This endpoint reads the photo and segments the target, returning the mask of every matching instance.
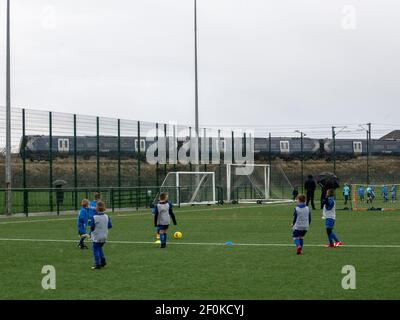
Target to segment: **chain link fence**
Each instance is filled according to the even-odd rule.
[[[179,154],[186,144],[191,144],[196,135],[194,128],[173,123],[156,123],[17,108],[13,108],[11,115],[13,212],[55,212],[60,209],[57,199],[56,181],[62,181],[65,194],[62,209],[76,210],[83,195],[90,197],[93,192],[99,190],[108,190],[106,194],[112,194],[113,207],[124,208],[123,199],[129,198],[129,207],[136,208],[149,206],[146,195],[155,193],[169,172],[178,171],[215,171],[216,186],[221,188],[221,199],[226,198],[225,162],[236,162],[234,154],[235,140],[241,140],[242,154],[246,154],[245,143],[246,139],[254,138],[254,162],[270,165],[271,184],[270,195],[277,198],[291,198],[294,186],[302,192],[304,179],[308,174],[316,175],[321,172],[335,170],[342,183],[354,184],[367,183],[398,183],[400,179],[400,165],[395,151],[386,155],[374,153],[373,147],[370,154],[365,154],[365,148],[358,154],[354,154],[353,143],[360,140],[365,145],[365,132],[360,132],[352,139],[348,136],[343,136],[342,145],[349,143],[351,152],[342,152],[340,143],[337,143],[337,155],[332,158],[332,149],[328,153],[325,148],[329,143],[329,129],[314,131],[314,138],[304,137],[303,150],[296,133],[292,130],[279,130],[275,127],[259,129],[252,128],[252,137],[242,128],[200,128],[199,133],[200,164],[196,164],[189,158],[187,162],[177,160],[185,153]],[[151,164],[146,160],[146,153],[154,142],[162,139],[166,142],[166,161],[157,161]],[[0,180],[4,182],[5,108],[0,106],[0,148],[2,152],[0,158]],[[5,190],[0,192],[0,214],[5,213]],[[229,146],[232,153],[224,153]],[[400,152],[400,142],[392,142],[398,145]]]

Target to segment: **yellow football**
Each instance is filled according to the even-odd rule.
[[[181,232],[178,231],[174,233],[174,238],[177,239],[181,239],[183,235]]]

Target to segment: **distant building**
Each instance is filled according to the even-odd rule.
[[[379,140],[400,140],[400,130],[395,130],[391,132],[380,138]]]

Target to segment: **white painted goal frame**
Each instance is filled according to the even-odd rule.
[[[203,204],[215,204],[216,201],[215,172],[185,171],[177,171],[175,172],[169,172],[165,178],[160,188],[160,192],[166,191],[173,194],[173,199],[175,203],[180,205]],[[194,186],[190,186],[182,180],[182,176],[198,176],[198,181],[196,178]],[[181,192],[186,188],[192,188],[194,189],[192,194],[190,196],[189,201],[185,201],[188,199],[182,199]],[[212,196],[209,198],[199,200],[198,197],[203,187],[212,190],[205,190]],[[170,181],[174,182],[174,185],[171,185]],[[204,183],[208,183],[208,185],[204,185]]]
[[[227,202],[231,201],[231,197],[232,187],[232,168],[243,168],[247,166],[258,168],[262,168],[262,177],[260,177],[263,182],[262,186],[264,195],[262,197],[243,199],[236,199],[241,203],[269,202],[267,201],[270,200],[270,166],[266,164],[245,164],[247,165],[239,164],[226,164],[226,179],[227,187],[226,185],[227,197]],[[251,182],[251,178],[248,176],[249,181]]]

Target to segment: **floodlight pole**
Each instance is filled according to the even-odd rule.
[[[10,78],[10,0],[7,0],[6,33],[7,33],[6,38],[6,139],[5,162],[5,173],[6,195],[6,214],[11,216],[12,210],[12,205],[11,182],[11,94],[10,87],[11,83]]]
[[[370,162],[371,148],[370,144],[371,138],[371,123],[367,123],[367,130],[363,125],[359,125],[362,129],[366,131],[366,133],[367,145],[366,143],[367,150],[366,154],[367,158],[367,169],[366,176],[367,184],[371,183],[370,182]]]

